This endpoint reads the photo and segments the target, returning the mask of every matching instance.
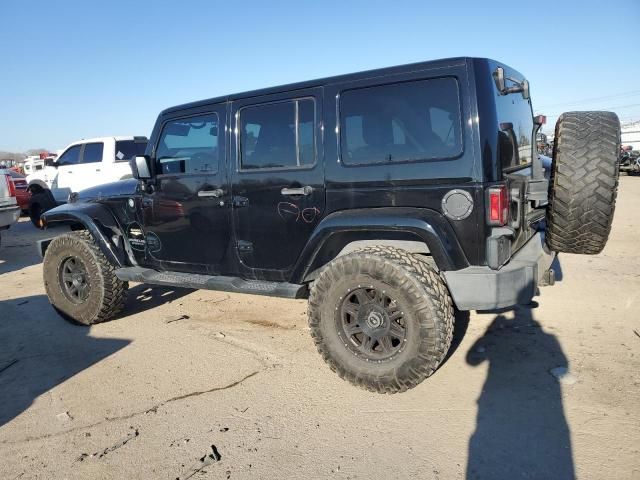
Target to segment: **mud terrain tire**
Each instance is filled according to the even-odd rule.
[[[96,244],[90,233],[86,231],[75,231],[55,238],[49,245],[46,251],[43,264],[43,273],[45,288],[51,304],[64,318],[85,325],[90,325],[111,319],[121,311],[124,305],[128,283],[120,280],[115,276],[115,269]]]
[[[549,202],[546,215],[547,230],[546,239],[548,246],[556,252],[583,254],[596,254],[602,251],[608,239],[614,212],[618,185],[620,137],[620,124],[618,118],[613,112],[570,112],[562,114],[556,125],[552,168],[549,191]]]
[[[414,387],[435,372],[447,353],[452,341],[454,318],[453,304],[447,289],[437,272],[426,262],[403,250],[385,246],[373,246],[339,257],[324,267],[311,287],[308,312],[311,334],[318,350],[329,367],[341,377],[354,385],[377,393],[398,393]],[[398,324],[404,333],[394,337],[381,335],[375,340],[380,331],[371,328],[386,328],[394,332],[399,331]],[[385,318],[379,325],[371,324],[370,320],[383,319],[375,312],[381,312]],[[371,353],[361,351],[365,345],[371,346]],[[364,329],[374,336],[365,335]]]

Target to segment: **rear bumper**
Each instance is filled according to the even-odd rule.
[[[543,233],[537,232],[512,258],[508,263],[498,270],[493,270],[488,267],[474,266],[460,270],[443,272],[446,281],[454,302],[459,310],[488,310],[507,307],[518,304],[528,304],[537,293],[537,288],[555,258],[555,253],[548,250],[545,243]]]
[[[0,207],[0,228],[4,228],[10,226],[18,220],[20,213],[20,209],[17,205],[13,205],[9,207]]]

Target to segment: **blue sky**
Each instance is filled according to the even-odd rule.
[[[158,112],[169,106],[198,99],[330,75],[450,56],[487,56],[505,62],[522,72],[530,80],[535,110],[555,115],[564,110],[614,108],[622,119],[640,119],[640,58],[637,47],[640,36],[640,0],[582,1],[420,1],[250,1],[236,2],[207,0],[173,1],[67,1],[1,0],[0,5],[0,150],[20,151],[41,146],[56,150],[77,139],[107,135],[149,135]]]

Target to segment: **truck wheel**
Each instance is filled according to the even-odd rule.
[[[49,210],[55,206],[49,197],[46,193],[40,192],[32,195],[29,202],[29,215],[30,219],[34,226],[38,228],[42,228],[40,221],[40,216],[45,212]]]
[[[76,231],[55,238],[49,245],[46,251],[43,264],[43,274],[45,287],[50,303],[64,318],[86,325],[90,325],[111,319],[123,309],[128,283],[120,280],[115,276],[115,268],[107,259],[95,243],[90,233],[86,231]]]
[[[613,112],[570,112],[562,114],[556,125],[554,151],[549,191],[549,202],[546,215],[547,226],[546,241],[551,249],[558,252],[585,254],[596,254],[602,251],[608,239],[614,212],[618,185],[620,137],[620,124],[618,118]]]
[[[443,360],[451,344],[454,320],[452,301],[444,284],[437,273],[425,263],[404,250],[382,246],[373,246],[339,257],[326,266],[312,285],[309,302],[309,324],[316,347],[329,367],[342,378],[357,386],[377,393],[391,393],[402,392],[417,385],[434,372]]]

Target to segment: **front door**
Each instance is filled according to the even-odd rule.
[[[307,241],[323,214],[325,203],[324,179],[322,159],[321,123],[322,89],[310,89],[293,93],[272,95],[233,102],[232,110],[236,132],[232,158],[236,163],[232,176],[233,222],[236,249],[244,275],[262,279],[287,279],[287,273],[294,265]]]
[[[134,223],[128,227],[128,234],[132,248],[144,249],[144,263],[157,269],[198,273],[219,274],[230,239],[230,229],[225,140],[226,104],[195,112],[191,115],[169,118],[164,121],[151,160],[155,162],[155,182],[142,194],[141,203],[143,228]]]

